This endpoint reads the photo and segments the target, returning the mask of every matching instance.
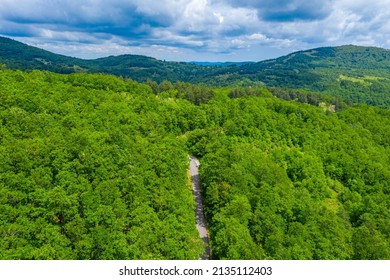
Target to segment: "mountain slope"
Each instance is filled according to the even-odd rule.
[[[308,82],[304,79],[300,79],[302,73],[309,74],[309,76],[321,79],[318,74],[322,74],[317,70],[325,69],[334,71],[353,72],[357,74],[363,74],[370,71],[381,72],[381,74],[389,74],[384,72],[390,70],[390,51],[383,49],[369,47],[347,46],[339,47],[327,47],[298,52],[272,60],[263,61],[252,65],[246,65],[240,68],[240,73],[246,75],[254,75],[250,77],[255,80],[261,78],[265,80],[269,83],[290,83],[295,85],[296,79],[302,80],[305,85]],[[285,73],[290,75],[295,78],[290,80],[283,79]]]
[[[208,67],[180,62],[171,62],[163,61],[150,57],[135,55],[122,55],[118,56],[113,56],[86,61],[91,69],[99,69],[99,72],[129,77],[137,81],[143,82],[149,79],[159,82],[166,80],[173,82],[180,81],[192,81],[197,82],[202,80],[213,67]]]
[[[347,46],[329,47],[297,52],[279,58],[242,66],[229,73],[219,73],[215,76],[210,78],[216,83],[221,82],[235,83],[234,82],[245,79],[255,83],[260,83],[270,86],[297,88],[302,88],[308,90],[321,92],[329,95],[341,97],[352,101],[356,103],[363,103],[388,108],[390,107],[390,51],[384,49],[369,47]]]
[[[61,73],[85,72],[94,73],[102,73],[113,74],[119,76],[126,76],[138,81],[145,81],[148,79],[152,79],[158,82],[165,80],[176,81],[180,81],[199,80],[198,77],[202,77],[211,67],[202,66],[176,62],[168,62],[149,57],[137,55],[127,55],[113,56],[91,60],[86,60],[60,55],[21,43],[17,41],[4,37],[0,37],[0,64],[5,64],[8,68],[25,70],[32,69],[46,70]]]
[[[149,57],[136,55],[127,55],[113,56],[91,60],[86,60],[59,55],[6,38],[0,37],[0,64],[4,64],[11,69],[37,69],[63,73],[81,72],[113,74],[119,76],[124,76],[143,83],[149,79],[159,82],[166,80],[173,82],[180,81],[195,83],[202,83],[212,86],[231,86],[240,85],[250,86],[263,85],[271,87],[285,87],[320,92],[324,94],[343,98],[356,103],[364,103],[384,108],[390,108],[390,51],[378,48],[353,46],[326,47],[297,52],[278,58],[249,64],[199,65],[192,63],[168,62]]]
[[[23,69],[21,70],[32,69],[47,70],[62,73],[66,73],[86,71],[86,66],[84,60],[60,55],[21,43],[17,41],[4,37],[0,37],[0,63],[3,64],[12,69]]]

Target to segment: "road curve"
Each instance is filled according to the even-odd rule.
[[[194,199],[196,203],[196,227],[202,240],[203,240],[206,245],[205,250],[200,259],[205,260],[210,259],[210,254],[209,239],[204,212],[204,208],[200,189],[199,162],[195,157],[189,155],[190,163],[190,170],[192,178],[192,184]]]

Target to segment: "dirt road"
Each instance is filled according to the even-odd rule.
[[[204,252],[200,259],[205,260],[210,259],[210,253],[209,240],[204,212],[204,208],[200,189],[199,162],[194,156],[190,156],[190,170],[192,178],[192,183],[194,199],[196,203],[196,226],[198,230],[200,236],[205,243],[206,247]]]

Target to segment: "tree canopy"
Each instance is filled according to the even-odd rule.
[[[138,83],[131,80],[100,74],[58,74],[42,71],[23,71],[1,69],[0,77],[0,259],[198,259],[205,249],[195,227],[195,207],[188,176],[188,153],[199,157],[203,197],[214,259],[390,259],[390,110],[366,105],[353,106],[332,97],[324,97],[305,91],[243,87],[214,89],[182,82]]]

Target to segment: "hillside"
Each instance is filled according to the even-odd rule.
[[[355,103],[362,103],[390,109],[390,51],[378,48],[353,46],[327,47],[293,53],[279,58],[255,63],[224,64],[220,65],[201,63],[200,64],[162,61],[149,57],[134,55],[113,56],[91,60],[85,60],[58,55],[5,38],[0,37],[0,63],[5,64],[10,69],[34,69],[47,70],[62,73],[82,72],[111,74],[127,77],[140,82],[151,80],[160,83],[165,80],[172,82],[180,81],[205,84],[216,87],[225,86],[255,86],[284,87],[318,92],[328,95],[342,98]]]
[[[57,74],[45,71],[0,70],[0,259],[198,259],[205,248],[195,227],[195,204],[190,185],[188,155],[196,156],[200,162],[199,173],[213,259],[390,259],[390,110],[364,105],[331,110],[330,103],[318,106],[318,99],[312,105],[278,99],[265,88],[236,88],[214,89],[179,82],[175,88],[160,85],[158,92],[145,84],[102,74]]]
[[[33,70],[46,70],[61,73],[71,73],[80,72],[113,74],[119,76],[125,76],[138,81],[145,81],[149,79],[159,82],[166,80],[174,82],[179,80],[184,81],[201,80],[208,74],[207,70],[212,68],[185,63],[161,61],[150,57],[135,55],[127,55],[113,56],[91,60],[79,59],[60,55],[21,43],[11,39],[0,37],[0,64],[4,64],[10,69]]]
[[[92,65],[102,72],[131,77],[138,81],[144,81],[150,79],[160,82],[165,79],[172,82],[183,81],[194,83],[201,83],[216,87],[225,86],[255,86],[284,87],[319,92],[327,95],[341,98],[356,103],[362,103],[390,109],[390,51],[384,49],[353,46],[343,46],[341,47],[330,47],[298,52],[275,59],[254,63],[245,63],[241,65],[203,66],[193,65],[183,63],[165,62],[145,57],[124,56],[104,58],[93,61]]]
[[[333,96],[341,97],[356,103],[364,103],[386,108],[390,108],[390,51],[384,49],[369,47],[347,46],[340,47],[329,47],[297,52],[292,54],[275,59],[260,62],[253,64],[244,65],[238,68],[229,70],[229,73],[222,71],[212,78],[216,84],[221,83],[231,84],[244,79],[273,87],[278,87],[301,88],[312,91],[321,92]]]
[[[59,73],[67,73],[87,71],[87,67],[83,60],[60,55],[34,47],[30,46],[8,38],[0,37],[0,64],[5,64],[8,68],[13,69],[30,70],[34,69],[39,70],[47,70]]]
[[[102,73],[112,74],[118,76],[124,76],[140,82],[144,82],[148,80],[152,80],[160,83],[164,80],[167,80],[171,82],[184,81],[202,81],[213,68],[214,67],[208,67],[178,62],[170,62],[158,60],[150,57],[133,55],[122,55],[118,56],[113,56],[86,61],[92,71],[97,71],[93,69],[99,69],[98,71]]]

